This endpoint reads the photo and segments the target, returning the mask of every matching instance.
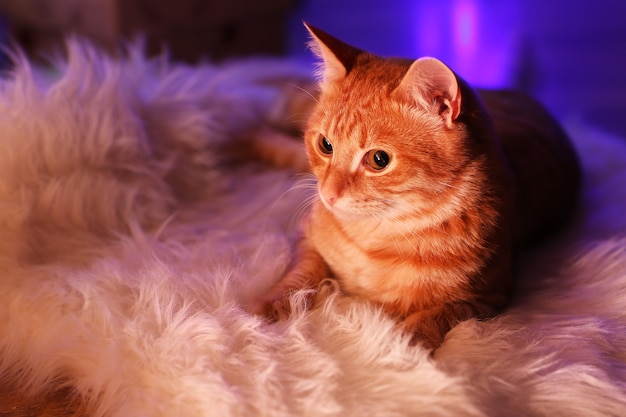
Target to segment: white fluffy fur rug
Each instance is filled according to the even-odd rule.
[[[0,110],[0,374],[34,393],[67,384],[101,416],[623,416],[626,406],[626,142],[582,126],[569,126],[585,165],[585,186],[579,213],[570,228],[520,262],[521,289],[512,307],[498,318],[488,322],[468,321],[456,327],[433,357],[419,347],[410,347],[391,321],[370,306],[332,296],[324,307],[270,326],[241,307],[277,279],[289,262],[296,218],[310,190],[293,186],[298,181],[291,172],[251,165],[219,169],[220,143],[248,140],[259,126],[275,121],[301,120],[303,115],[285,113],[289,85],[303,81],[303,72],[286,62],[244,62],[221,67],[181,67],[160,60],[147,63],[135,49],[123,63],[110,60],[86,46],[73,43],[68,62],[61,61],[53,78],[33,70],[23,58],[14,73],[1,81]]]

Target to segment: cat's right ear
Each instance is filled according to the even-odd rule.
[[[320,29],[303,22],[312,37],[309,46],[314,53],[322,60],[322,64],[320,73],[323,83],[330,83],[338,81],[344,78],[350,72],[354,65],[357,57],[364,51],[351,46],[333,37]]]
[[[436,112],[444,119],[447,127],[452,128],[453,123],[460,114],[461,106],[461,94],[458,82],[454,73],[442,62],[437,59],[425,56],[414,61],[394,92],[404,98],[421,104],[423,108]]]

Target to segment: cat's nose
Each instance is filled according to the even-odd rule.
[[[345,189],[345,187],[341,180],[336,177],[330,177],[323,181],[320,185],[319,192],[322,199],[328,208],[333,207],[341,199]]]
[[[331,207],[334,206],[339,197],[339,193],[338,193],[334,190],[325,189],[323,188],[320,192],[322,198],[327,204],[327,205]]]
[[[334,206],[335,203],[337,199],[338,198],[334,195],[328,195],[322,194],[323,199],[324,199],[329,206]]]

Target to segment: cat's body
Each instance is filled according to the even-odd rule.
[[[266,306],[278,311],[285,308],[285,294],[296,288],[313,287],[329,276],[336,278],[343,292],[368,299],[402,322],[425,346],[436,347],[454,324],[472,317],[491,317],[508,301],[512,287],[511,266],[513,248],[533,240],[565,218],[575,202],[580,180],[578,161],[568,139],[551,117],[537,103],[510,92],[482,92],[483,98],[495,121],[489,116],[478,94],[437,59],[404,60],[378,57],[348,46],[317,29],[311,29],[316,49],[324,61],[320,98],[309,120],[305,142],[311,168],[318,180],[319,195],[303,225],[304,236],[292,269],[265,299]]]

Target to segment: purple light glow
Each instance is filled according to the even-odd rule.
[[[479,25],[476,7],[474,0],[456,0],[453,5],[453,30],[454,36],[453,38],[455,49],[460,55],[472,55],[476,49],[477,32]]]
[[[434,56],[446,62],[453,70],[473,84],[488,87],[501,87],[511,85],[515,74],[515,67],[520,39],[518,5],[516,1],[498,3],[490,0],[423,0],[414,5],[416,46],[415,56]]]

